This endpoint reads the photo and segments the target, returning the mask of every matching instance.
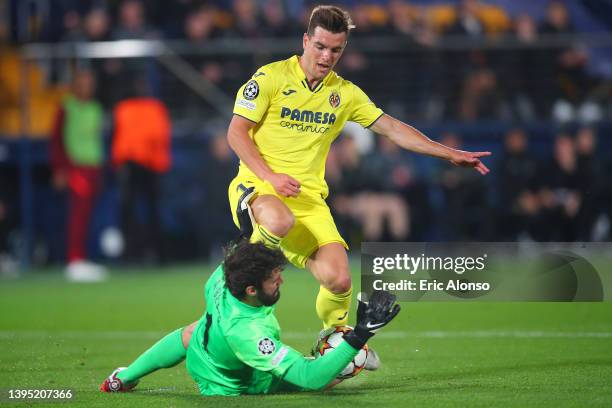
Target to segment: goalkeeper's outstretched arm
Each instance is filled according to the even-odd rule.
[[[359,351],[344,341],[331,353],[328,353],[316,359],[309,359],[305,358],[297,360],[285,373],[284,380],[306,390],[321,390],[327,387],[351,361],[356,356]]]
[[[400,312],[400,306],[395,303],[396,297],[388,292],[384,291],[374,291],[369,302],[363,301],[360,296],[357,313],[357,323],[355,329],[344,336],[345,341],[340,344],[332,353],[328,353],[314,360],[302,359],[296,361],[287,371],[284,377],[285,380],[301,388],[311,390],[320,390],[328,386],[349,363],[372,336],[380,329],[388,324]]]

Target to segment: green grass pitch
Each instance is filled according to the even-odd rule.
[[[371,341],[381,356],[384,365],[378,372],[365,372],[328,392],[230,398],[205,398],[200,396],[182,364],[171,369],[159,371],[142,380],[135,392],[124,394],[101,394],[97,387],[114,368],[125,365],[164,334],[199,318],[203,310],[203,285],[211,269],[205,265],[148,270],[116,269],[107,283],[90,285],[65,283],[59,271],[39,271],[16,281],[0,280],[0,389],[5,395],[8,388],[31,389],[74,389],[74,399],[60,406],[99,407],[180,407],[184,406],[265,407],[321,406],[386,407],[475,407],[509,406],[522,407],[612,407],[612,308],[610,303],[403,303],[400,317]],[[309,272],[290,269],[285,272],[285,281],[277,311],[285,342],[306,353],[320,329],[314,308],[317,285]],[[14,403],[0,400],[0,406],[32,406],[32,402]],[[55,403],[39,402],[36,406],[49,406]]]

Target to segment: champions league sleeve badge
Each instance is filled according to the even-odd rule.
[[[248,100],[252,100],[256,98],[258,96],[259,92],[259,86],[256,80],[250,80],[246,85],[244,88],[243,93],[244,98]]]
[[[336,108],[340,105],[341,101],[339,93],[335,90],[333,90],[330,95],[329,98],[329,102],[332,107],[332,108]]]
[[[258,345],[258,349],[260,354],[265,355],[269,355],[273,353],[275,351],[276,347],[275,343],[269,338],[268,337],[264,337],[259,340]]]

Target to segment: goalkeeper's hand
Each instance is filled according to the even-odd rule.
[[[358,297],[357,322],[354,330],[346,334],[343,338],[356,349],[361,349],[374,334],[380,329],[388,324],[400,312],[400,306],[395,304],[396,296],[386,291],[376,290],[373,293],[369,301],[362,299],[363,295],[360,293]]]

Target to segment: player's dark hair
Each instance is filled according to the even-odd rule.
[[[308,26],[307,33],[311,37],[314,33],[316,27],[320,27],[332,33],[345,33],[349,35],[351,29],[355,28],[348,12],[338,7],[329,5],[321,5],[314,8],[311,14]]]
[[[263,282],[271,276],[273,270],[279,267],[286,265],[287,260],[280,250],[266,247],[263,243],[251,243],[246,240],[243,240],[236,243],[230,244],[226,249],[226,253],[223,265],[225,279],[225,283],[231,294],[239,299],[244,299],[246,295],[245,289],[249,286],[254,286],[261,290]]]

